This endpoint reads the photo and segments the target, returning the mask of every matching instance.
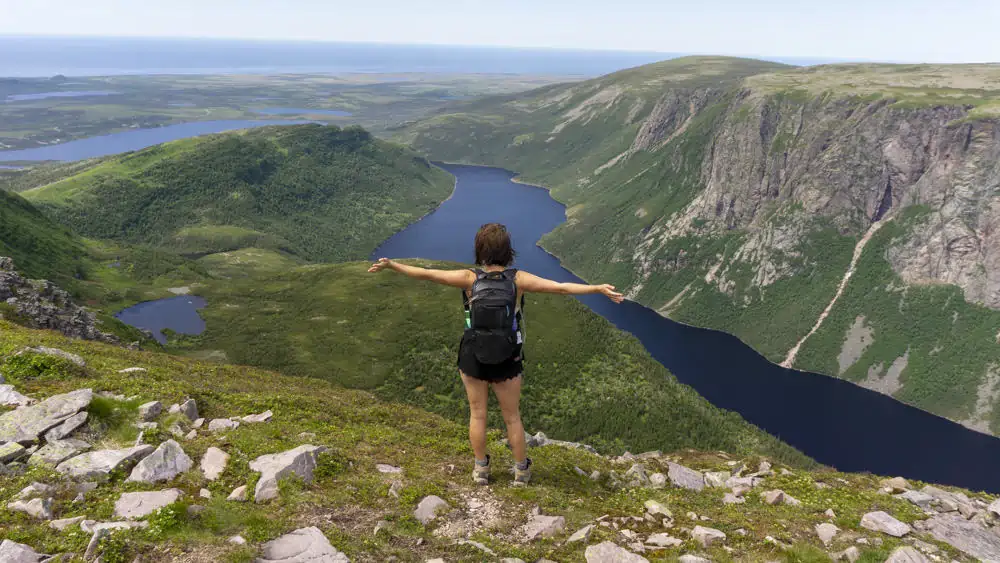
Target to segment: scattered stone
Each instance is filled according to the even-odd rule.
[[[181,497],[182,493],[179,489],[174,488],[161,491],[123,493],[115,504],[114,517],[129,519],[137,519],[148,515],[159,509],[174,503]]]
[[[726,486],[732,489],[739,487],[744,487],[748,489],[751,489],[759,485],[763,481],[758,477],[734,477],[727,478]]]
[[[32,399],[16,391],[13,385],[5,384],[0,386],[0,406],[11,406],[15,407],[22,406],[29,406],[33,401]]]
[[[569,538],[566,543],[573,543],[582,541],[586,543],[588,541],[592,531],[593,531],[594,525],[590,524],[578,530],[572,534]]]
[[[84,453],[61,463],[56,467],[57,471],[75,479],[88,480],[95,479],[102,480],[107,478],[111,472],[135,461],[140,460],[152,453],[155,449],[147,444],[137,447],[113,450],[101,450]]]
[[[247,541],[243,537],[239,535],[235,535],[228,538],[228,542],[235,545],[246,545]]]
[[[653,500],[647,500],[644,505],[646,512],[654,516],[661,516],[672,519],[673,516],[670,510],[660,502]]]
[[[726,534],[718,530],[701,526],[695,526],[694,530],[691,533],[693,539],[699,543],[702,547],[707,548],[726,539]]]
[[[683,544],[683,540],[671,536],[665,533],[657,533],[649,536],[645,543],[657,547],[676,547]]]
[[[817,535],[824,545],[825,546],[829,546],[832,541],[838,533],[840,531],[838,527],[830,523],[819,523],[815,528]]]
[[[206,499],[210,499],[212,498],[212,494],[210,490],[203,488],[201,488],[199,492],[199,497],[202,498]]]
[[[245,484],[234,489],[227,498],[228,501],[244,502],[247,501],[248,496],[247,491],[248,488]]]
[[[678,559],[679,563],[711,563],[710,560],[702,557],[690,554],[685,554]]]
[[[86,548],[84,559],[88,561],[94,560],[97,556],[97,552],[100,546],[100,543],[103,538],[108,535],[109,531],[108,529],[101,529],[94,532]]]
[[[55,348],[39,346],[40,347],[26,347],[23,351],[19,353],[28,352],[41,355],[46,355],[61,358],[69,361],[80,367],[86,367],[86,363],[84,359],[78,355],[63,351],[63,350]]]
[[[182,438],[185,436],[185,432],[179,424],[175,422],[170,427],[168,430],[172,435],[178,438]]]
[[[54,529],[59,531],[63,531],[73,526],[78,524],[84,520],[85,516],[79,516],[75,517],[56,520],[49,522],[49,526]]]
[[[141,460],[134,468],[127,480],[131,482],[154,483],[162,481],[167,481],[188,470],[193,466],[193,462],[176,441],[167,439],[148,456]]]
[[[984,561],[1000,561],[1000,536],[993,531],[975,522],[969,521],[954,514],[945,514],[935,516],[927,521],[927,530],[931,536],[971,556]]]
[[[935,501],[934,497],[920,491],[908,490],[896,496],[897,498],[904,499],[921,508],[926,510],[931,508],[931,504]]]
[[[705,485],[705,479],[702,473],[672,462],[668,462],[668,476],[671,482],[676,486],[692,490],[700,491],[704,489]]]
[[[255,414],[242,417],[242,421],[246,423],[259,423],[268,422],[273,416],[272,410],[268,410],[259,414]]]
[[[746,493],[750,491],[752,488],[742,485],[738,485],[732,488],[732,495],[739,497],[744,497]]]
[[[378,463],[376,466],[377,471],[384,474],[398,474],[403,472],[402,468],[386,464]]]
[[[601,474],[600,471],[594,470],[590,475],[590,479],[593,481],[597,481],[601,478]]]
[[[423,498],[414,511],[414,517],[423,524],[426,525],[437,517],[437,512],[441,510],[449,507],[448,503],[436,495],[431,495]]]
[[[22,512],[36,519],[51,519],[53,515],[52,511],[53,499],[49,498],[35,498],[28,501],[20,500],[9,503],[6,507],[10,510]]]
[[[803,503],[797,499],[786,493],[784,493],[784,498],[783,500],[784,504],[794,506],[799,506]]]
[[[784,501],[785,495],[783,491],[779,490],[773,490],[764,492],[763,498],[764,502],[769,505],[776,505],[781,503]]]
[[[648,563],[648,559],[627,550],[609,541],[587,547],[585,554],[586,563]]]
[[[524,534],[528,541],[533,541],[539,538],[550,538],[562,533],[565,529],[565,518],[562,516],[553,516],[534,514],[528,521],[524,527]]]
[[[28,461],[29,465],[48,465],[54,467],[63,462],[91,448],[90,444],[81,440],[73,439],[64,439],[62,440],[50,441],[35,452]]]
[[[207,480],[212,481],[216,480],[222,473],[225,469],[230,458],[229,454],[222,450],[216,447],[209,447],[200,462],[200,468]]]
[[[129,367],[131,368],[126,368],[118,371],[119,374],[142,373],[148,372],[146,368],[138,367]]]
[[[11,442],[0,445],[0,464],[8,463],[19,459],[27,454],[27,448],[16,442]]]
[[[81,389],[72,392],[53,396],[37,404],[29,406],[24,406],[0,415],[0,443],[7,442],[31,443],[37,441],[40,435],[61,424],[74,415],[87,408],[92,400],[93,394],[92,389]]]
[[[18,543],[5,539],[0,542],[0,561],[7,563],[37,563],[41,556],[28,545]]]
[[[862,518],[860,523],[863,528],[873,531],[881,532],[896,537],[903,537],[911,532],[910,526],[896,519],[884,511],[878,511],[865,514]]]
[[[194,429],[199,429],[203,426],[205,422],[205,418],[198,418],[192,423],[191,427]]]
[[[657,489],[665,487],[668,481],[667,476],[662,473],[657,472],[649,475],[649,483],[651,487]]]
[[[711,472],[705,473],[705,484],[710,487],[717,488],[723,488],[727,486],[726,483],[731,476],[729,472],[721,471],[723,472]]]
[[[841,561],[845,560],[851,562],[849,563],[854,563],[859,560],[861,555],[859,550],[856,546],[852,546],[843,551],[832,555],[835,561]]]
[[[304,440],[312,440],[316,439],[316,434],[311,432],[300,432],[297,437]]]
[[[163,404],[159,401],[153,401],[140,405],[138,409],[139,416],[142,421],[150,422],[159,417],[163,410]]]
[[[488,555],[495,557],[496,553],[491,549],[485,545],[479,542],[471,540],[460,539],[455,542],[457,546],[458,545],[467,545],[475,548],[483,552]]]
[[[220,418],[211,420],[208,425],[208,430],[211,432],[219,432],[237,428],[240,422],[229,419],[222,419]]]
[[[264,544],[262,548],[262,556],[255,561],[258,563],[349,563],[349,558],[333,547],[319,528],[315,527],[309,527],[296,530]]]
[[[723,497],[722,502],[727,505],[734,504],[741,504],[745,503],[745,499],[742,497],[738,497],[731,493],[726,493]]]
[[[888,489],[893,493],[902,493],[911,489],[911,487],[907,480],[901,477],[896,477],[889,479],[884,479],[880,482],[880,486],[886,489]]]
[[[904,546],[898,548],[892,552],[888,559],[886,559],[885,563],[930,563],[930,560],[914,548],[909,546]]]
[[[149,430],[153,430],[158,428],[158,422],[139,422],[134,425],[142,431]]]
[[[827,509],[824,513],[825,516],[831,519],[835,519],[837,517],[835,512],[831,509]]]
[[[400,493],[403,487],[402,483],[399,481],[393,481],[390,486],[387,493],[395,498],[399,498]]]
[[[184,439],[188,441],[192,440],[196,438],[197,438],[197,431],[193,429],[184,435]]]
[[[317,464],[316,458],[318,454],[324,452],[328,448],[321,446],[303,445],[290,450],[276,454],[262,455],[250,463],[250,469],[262,473],[255,487],[255,502],[259,503],[274,499],[278,494],[278,480],[289,475],[297,475],[304,483],[308,484],[312,482],[313,471]]]
[[[80,523],[80,527],[83,532],[92,534],[102,530],[112,531],[112,530],[136,528],[148,528],[149,522],[144,521],[136,522],[125,521],[111,522],[98,522],[91,520],[84,520]]]

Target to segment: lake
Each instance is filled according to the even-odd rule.
[[[48,92],[29,94],[8,95],[6,99],[9,102],[38,100],[52,98],[77,97],[109,96],[121,94],[119,92],[111,91],[58,91],[56,92]]]
[[[201,334],[205,329],[205,322],[196,311],[205,307],[207,303],[205,299],[197,296],[182,295],[175,297],[140,303],[116,313],[115,318],[126,324],[149,331],[153,334],[154,339],[161,344],[166,344],[167,340],[162,331],[166,328],[178,333],[192,335]]]
[[[771,363],[733,335],[674,322],[632,301],[617,306],[601,296],[583,296],[579,300],[612,323],[636,336],[653,356],[681,380],[717,406],[740,413],[746,419],[823,463],[848,472],[865,471],[1000,493],[1000,439],[986,435],[837,378],[787,369]],[[455,165],[440,165],[458,178],[455,194],[432,213],[390,238],[372,254],[372,259],[415,257],[473,263],[472,239],[483,222],[502,222],[510,228],[518,254],[516,266],[538,275],[566,283],[583,281],[562,267],[557,259],[536,245],[537,240],[565,220],[564,207],[549,196],[547,190],[510,181],[514,174],[501,169]],[[531,309],[524,312],[530,326]],[[532,384],[529,365],[526,384]]]
[[[142,149],[154,145],[184,138],[233,130],[265,126],[310,123],[302,120],[219,120],[215,121],[193,122],[154,128],[136,129],[57,144],[28,149],[0,151],[0,162],[25,161],[72,161],[104,156]]]
[[[267,108],[252,110],[257,113],[267,115],[327,115],[343,117],[351,117],[352,113],[341,110],[318,109],[302,108],[276,108]]]

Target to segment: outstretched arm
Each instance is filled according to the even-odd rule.
[[[402,264],[386,258],[381,258],[369,268],[368,272],[373,273],[386,269],[390,269],[416,279],[431,281],[440,284],[464,289],[470,287],[475,280],[475,274],[469,270],[438,270],[412,266]]]
[[[550,293],[568,295],[603,294],[617,304],[625,300],[623,295],[615,291],[615,287],[608,284],[590,285],[584,284],[559,282],[539,277],[523,271],[519,271],[517,281],[519,287],[523,292]]]

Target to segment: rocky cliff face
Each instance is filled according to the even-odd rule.
[[[70,337],[118,344],[119,339],[113,335],[101,331],[96,316],[92,311],[74,304],[68,293],[46,280],[27,280],[15,270],[13,260],[6,257],[0,257],[0,303],[4,303],[12,309],[18,320],[33,328],[56,330]]]

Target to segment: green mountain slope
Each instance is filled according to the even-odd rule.
[[[51,221],[26,201],[17,195],[0,190],[0,256],[12,257],[25,274],[33,278],[47,278],[61,280],[71,279],[80,269],[84,248],[80,241],[65,228]]]
[[[582,277],[612,280],[635,299],[677,320],[732,332],[776,362],[844,377],[983,431],[1000,432],[1000,397],[995,392],[1000,353],[994,328],[1000,324],[1000,242],[996,238],[1000,212],[1000,69],[994,65],[838,65],[793,69],[736,59],[686,58],[582,82],[468,104],[409,126],[398,137],[434,158],[504,166],[552,189],[553,195],[568,205],[568,221],[541,242]]]
[[[56,220],[89,237],[156,246],[187,255],[200,255],[249,247],[279,249],[307,260],[328,261],[363,258],[376,244],[431,209],[449,194],[454,184],[448,175],[405,149],[374,139],[362,129],[312,125],[268,128],[183,140],[103,160],[82,172],[23,192],[24,196]]]

